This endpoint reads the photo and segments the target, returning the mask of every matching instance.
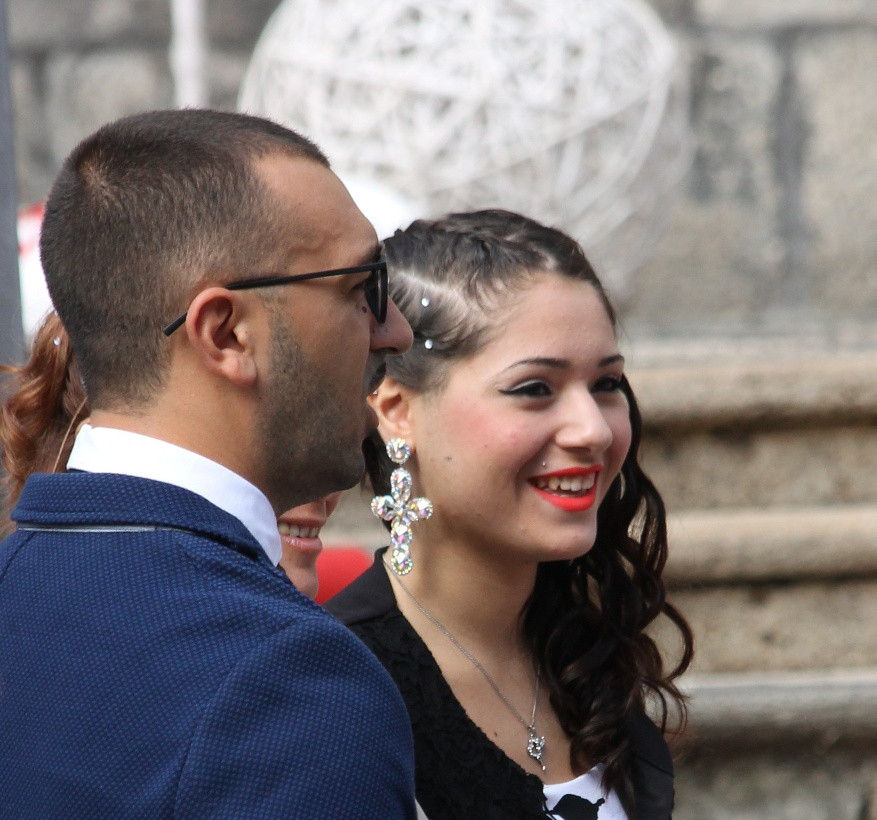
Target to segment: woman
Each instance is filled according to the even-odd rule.
[[[372,397],[381,436],[366,443],[368,470],[377,495],[372,507],[391,524],[393,551],[381,553],[373,567],[327,605],[381,658],[403,692],[415,732],[417,799],[429,818],[667,818],[673,808],[672,765],[662,734],[644,714],[647,699],[661,706],[663,730],[671,704],[684,716],[682,698],[672,681],[690,664],[693,639],[684,618],[666,601],[661,575],[667,555],[664,504],[636,461],[642,423],[616,342],[614,311],[584,254],[571,238],[516,214],[493,210],[416,222],[385,242],[393,298],[415,331],[411,351],[387,361],[388,377]],[[664,614],[681,634],[682,657],[670,673],[645,628]],[[390,470],[406,460],[411,479]]]
[[[279,566],[299,590],[312,599],[318,598],[319,582],[317,568],[318,557],[322,554],[323,546],[320,536],[320,531],[339,503],[341,492],[336,492],[322,499],[298,506],[287,511],[278,518],[278,529],[281,537],[282,555]]]
[[[14,506],[29,475],[34,472],[53,472],[60,466],[63,470],[72,447],[74,427],[88,415],[85,391],[67,335],[57,314],[50,312],[36,333],[28,361],[20,367],[0,367],[0,371],[11,375],[3,384],[7,397],[0,411],[0,443],[3,451],[5,502],[4,526],[9,529],[8,514]]]
[[[11,530],[9,516],[28,476],[34,472],[54,472],[65,468],[75,437],[76,427],[85,421],[89,413],[85,391],[67,334],[57,315],[51,311],[37,331],[28,361],[20,367],[3,367],[2,371],[11,374],[11,392],[0,410],[0,442],[6,474],[4,478],[6,494],[2,529]],[[322,550],[320,530],[336,507],[340,498],[340,492],[286,511],[277,519],[283,554],[279,565],[298,589],[313,599],[318,591],[317,559]]]

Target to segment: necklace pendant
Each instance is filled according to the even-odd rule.
[[[528,727],[529,734],[529,738],[527,746],[527,752],[529,756],[538,762],[543,772],[546,772],[546,766],[543,760],[543,749],[545,744],[545,740],[544,736],[538,736],[533,726]]]

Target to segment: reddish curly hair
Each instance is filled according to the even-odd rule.
[[[73,444],[73,428],[77,421],[86,418],[89,412],[85,390],[73,353],[69,338],[57,314],[51,312],[36,333],[28,361],[20,366],[0,366],[0,372],[8,374],[3,385],[6,399],[0,411],[0,444],[6,475],[2,478],[5,497],[2,526],[5,531],[10,528],[9,515],[17,500],[28,476],[34,472],[52,472],[64,468]]]

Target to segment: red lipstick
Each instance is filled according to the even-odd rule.
[[[595,503],[597,495],[597,477],[602,468],[598,465],[588,468],[569,468],[536,476],[529,479],[530,484],[538,495],[556,507],[568,512],[578,512],[587,510]],[[568,493],[571,491],[555,490],[537,487],[537,482],[541,483],[546,482],[553,478],[576,477],[584,478],[594,474],[594,481],[590,488],[580,494],[573,495],[557,493]]]

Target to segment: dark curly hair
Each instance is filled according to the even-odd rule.
[[[3,479],[4,497],[3,518],[0,525],[4,531],[10,528],[9,515],[29,475],[35,472],[52,472],[64,468],[74,441],[74,425],[89,415],[85,390],[68,336],[57,314],[51,312],[36,333],[28,360],[22,366],[0,366],[0,373],[9,374],[3,383],[5,400],[0,411],[0,444],[5,472]]]
[[[630,449],[598,512],[598,533],[592,550],[575,560],[540,564],[534,588],[522,614],[524,634],[539,665],[555,711],[571,742],[571,761],[576,769],[598,762],[605,763],[604,788],[616,790],[630,817],[634,816],[630,742],[631,721],[650,697],[660,706],[662,731],[668,731],[668,715],[674,710],[683,726],[686,703],[673,681],[688,667],[693,655],[693,635],[683,616],[667,601],[662,575],[667,557],[666,511],[661,497],[637,461],[643,425],[633,391],[625,378],[621,386],[629,402],[632,437]],[[502,304],[503,295],[516,292],[546,272],[589,283],[598,292],[614,327],[617,319],[606,292],[580,246],[566,234],[505,210],[451,214],[435,221],[418,220],[384,242],[391,275],[391,295],[414,330],[415,343],[408,353],[387,359],[387,371],[396,381],[420,393],[441,388],[450,364],[478,350],[501,326],[491,318]],[[682,649],[678,663],[669,671],[646,628],[663,614],[680,634]],[[393,467],[376,432],[364,445],[369,477],[377,493],[387,493]]]

